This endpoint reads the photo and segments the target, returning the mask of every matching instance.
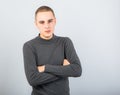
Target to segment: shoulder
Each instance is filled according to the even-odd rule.
[[[34,45],[37,41],[37,37],[34,38],[27,41],[23,44],[23,47],[30,47],[34,46]]]
[[[71,39],[69,37],[57,36],[56,37],[57,39],[61,41],[66,43],[67,42],[71,42]]]

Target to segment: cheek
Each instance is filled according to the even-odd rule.
[[[51,27],[54,28],[55,26],[55,24],[51,24]]]
[[[43,26],[41,25],[37,25],[37,26],[39,30],[43,29]]]

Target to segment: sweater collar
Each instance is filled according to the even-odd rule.
[[[37,37],[38,40],[43,43],[51,43],[55,41],[56,35],[54,35],[54,33],[52,38],[47,40],[40,37],[40,32]]]

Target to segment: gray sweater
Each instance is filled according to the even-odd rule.
[[[54,35],[50,40],[45,40],[41,38],[38,36],[35,38],[29,41],[24,44],[23,49],[24,62],[25,72],[27,79],[29,83],[32,87],[33,88],[32,95],[70,95],[69,86],[69,82],[68,77],[78,77],[80,76],[82,71],[80,61],[77,55],[72,42],[68,37],[59,37]],[[45,71],[43,72],[39,72],[37,68],[37,66],[41,66],[39,65],[45,65]],[[64,66],[63,65],[63,60],[66,59],[70,62],[70,65]]]

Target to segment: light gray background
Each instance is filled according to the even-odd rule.
[[[120,95],[120,0],[1,0],[0,3],[0,95],[30,95],[31,91],[31,88],[28,83],[25,76],[24,71],[23,58],[22,49],[24,42],[28,41],[38,35],[38,31],[34,24],[34,13],[37,8],[42,5],[48,5],[53,8],[56,14],[57,22],[55,33],[57,35],[63,36],[67,36],[71,38],[73,42],[81,62],[83,70],[82,76],[78,78],[70,78],[70,83],[71,95]]]

